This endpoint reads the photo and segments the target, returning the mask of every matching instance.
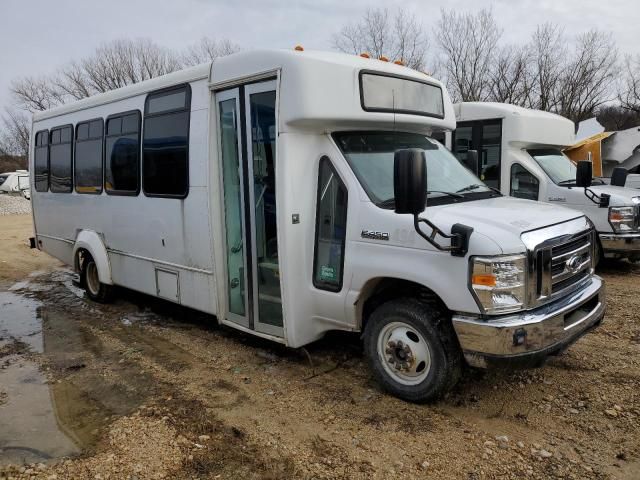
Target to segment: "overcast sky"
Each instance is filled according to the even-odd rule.
[[[0,112],[11,102],[8,90],[12,78],[49,73],[69,61],[89,54],[101,43],[120,38],[147,37],[161,45],[178,49],[197,41],[203,36],[231,40],[246,48],[266,47],[289,48],[299,43],[310,49],[330,49],[332,36],[344,23],[356,21],[368,6],[393,8],[399,6],[411,11],[430,30],[438,16],[441,7],[463,11],[476,11],[483,7],[492,7],[495,16],[504,30],[503,40],[510,43],[525,42],[537,24],[549,21],[565,25],[565,34],[572,35],[593,27],[612,32],[622,53],[640,53],[640,6],[638,0],[382,0],[375,1],[349,0],[114,0],[105,1],[85,0],[0,0]]]

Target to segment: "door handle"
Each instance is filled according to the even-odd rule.
[[[233,288],[237,288],[239,286],[240,282],[238,278],[233,278],[230,283],[230,287],[233,289]]]

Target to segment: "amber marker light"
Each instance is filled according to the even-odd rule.
[[[369,59],[370,58],[370,54],[366,52],[363,52],[362,54],[361,52],[359,56],[363,58]]]
[[[296,45],[294,48],[295,51],[304,51],[304,48],[300,45]]]
[[[404,62],[401,60],[397,60],[393,62],[393,63],[397,65],[404,66]]]
[[[491,274],[476,274],[472,276],[472,284],[480,286],[494,287],[496,284],[496,279],[495,275]]]
[[[385,56],[381,56],[380,55],[379,60],[384,62],[388,62],[390,60]]]

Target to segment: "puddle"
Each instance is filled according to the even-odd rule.
[[[41,353],[43,349],[42,324],[39,313],[40,303],[32,299],[26,298],[13,293],[5,292],[0,292],[0,350],[4,346],[17,340],[26,344],[34,351]]]
[[[106,426],[119,416],[131,413],[157,388],[151,376],[140,371],[139,366],[122,358],[121,352],[106,348],[90,327],[95,318],[90,309],[78,308],[77,301],[65,300],[69,296],[58,295],[55,303],[44,299],[40,301],[20,295],[20,291],[30,295],[38,284],[16,284],[11,292],[0,292],[0,465],[45,462],[52,459],[77,455],[91,448],[101,436]],[[71,277],[59,278],[59,287],[41,284],[49,289],[56,288],[71,290],[71,299],[79,296],[72,290]]]

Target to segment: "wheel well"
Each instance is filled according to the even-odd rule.
[[[76,253],[74,259],[74,271],[77,273],[81,273],[85,259],[91,256],[90,252],[84,248],[79,248]]]
[[[426,302],[437,302],[443,309],[447,310],[447,307],[437,294],[430,289],[418,283],[406,280],[394,278],[380,278],[370,280],[365,284],[358,302],[358,315],[361,325],[361,332],[365,328],[367,320],[373,311],[382,304],[394,299],[404,297],[411,297],[420,299]]]

